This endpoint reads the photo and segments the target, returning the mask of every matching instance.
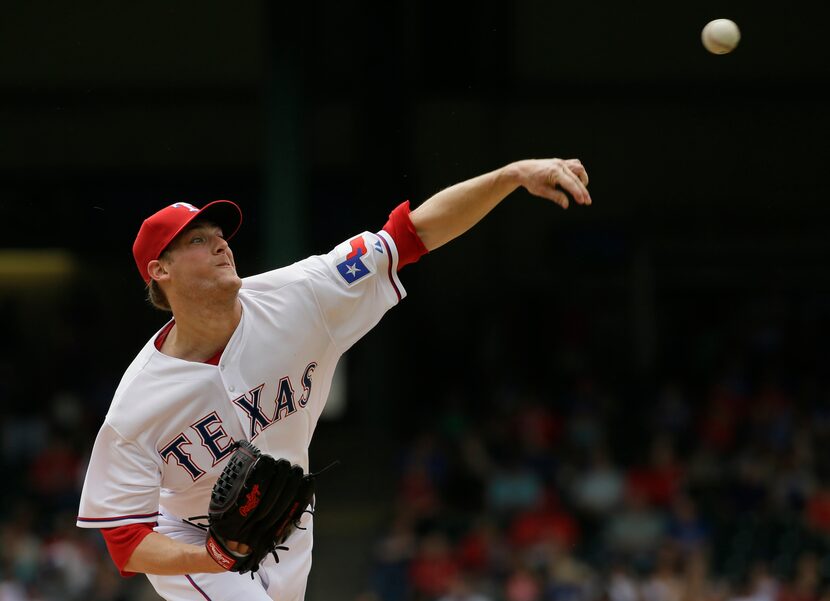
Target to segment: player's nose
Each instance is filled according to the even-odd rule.
[[[220,236],[216,236],[215,239],[216,239],[215,252],[218,253],[224,253],[229,250],[229,246],[227,240]]]

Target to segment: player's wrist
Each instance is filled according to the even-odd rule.
[[[240,562],[248,558],[250,554],[250,550],[247,546],[235,542],[227,541],[210,530],[206,541],[205,550],[212,560],[224,570],[229,571],[238,571]]]
[[[511,189],[515,189],[521,186],[523,181],[523,175],[525,171],[524,161],[517,161],[504,166],[496,171],[496,178],[498,182],[502,183],[506,186],[510,186]]]
[[[199,552],[196,561],[199,571],[209,573],[219,573],[229,571],[228,562],[223,557],[221,553],[217,553],[215,549],[211,549],[209,538],[206,546],[198,550]]]

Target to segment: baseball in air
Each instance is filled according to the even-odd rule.
[[[740,31],[736,23],[729,19],[722,18],[710,21],[703,29],[701,36],[704,47],[710,52],[714,54],[726,54],[734,50],[738,44],[741,36]]]

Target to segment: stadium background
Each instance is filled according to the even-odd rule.
[[[2,448],[4,482],[0,526],[0,599],[153,599],[142,579],[120,580],[96,535],[73,527],[85,458],[122,370],[165,317],[146,305],[129,249],[141,218],[168,202],[229,198],[242,205],[246,223],[234,245],[242,276],[326,250],[357,231],[380,228],[391,208],[406,198],[416,204],[448,185],[523,157],[581,157],[590,172],[594,206],[564,211],[518,191],[469,234],[401,272],[410,297],[347,355],[346,408],[320,424],[312,448],[312,466],[343,461],[323,482],[308,599],[436,599],[470,585],[488,600],[624,598],[636,586],[649,601],[716,598],[812,599],[827,595],[830,470],[825,454],[830,433],[827,338],[829,310],[827,214],[828,62],[826,6],[810,2],[562,3],[526,0],[269,3],[168,2],[118,3],[11,1],[0,23],[0,215],[5,228],[0,256]],[[731,56],[710,56],[699,43],[701,26],[721,16],[740,24],[744,40]]]

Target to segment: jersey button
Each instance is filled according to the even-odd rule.
[[[220,371],[224,371],[225,369],[225,365],[223,364],[221,365],[220,366]]]
[[[234,392],[235,391],[235,387],[234,385],[230,385],[228,388],[228,389],[230,392]]]

